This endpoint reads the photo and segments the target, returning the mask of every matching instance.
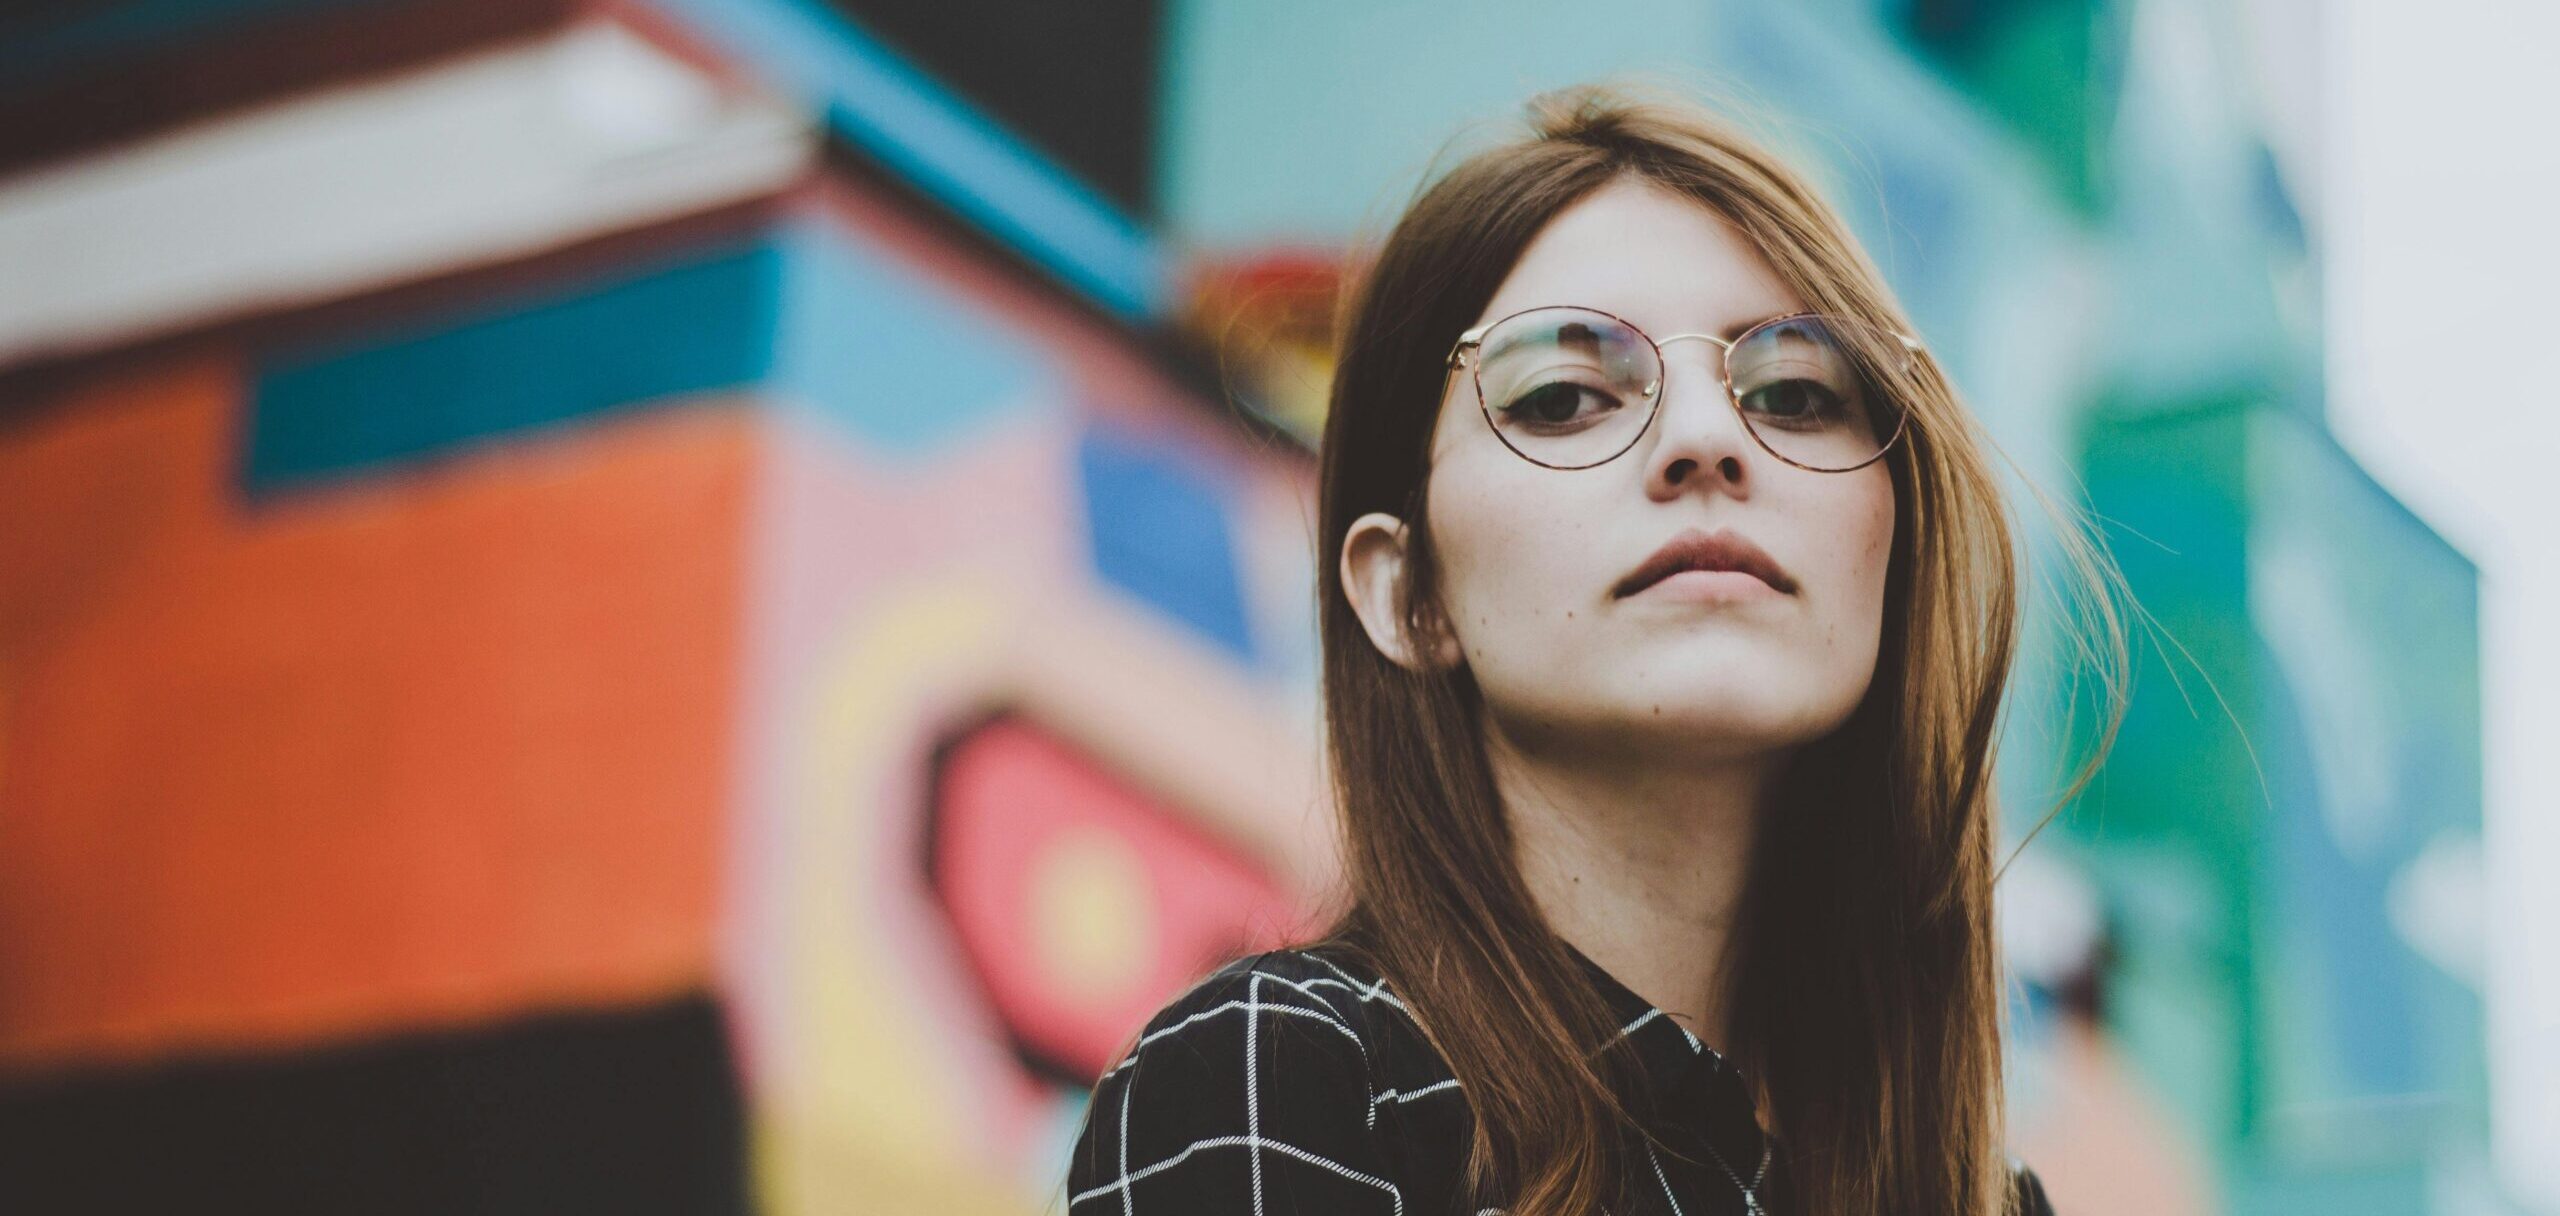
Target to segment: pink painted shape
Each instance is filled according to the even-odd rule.
[[[933,867],[944,901],[993,1004],[1024,1046],[1088,1083],[1115,1062],[1128,1040],[1154,1011],[1227,957],[1270,946],[1294,910],[1280,889],[1256,868],[1185,822],[1183,815],[1113,777],[1034,724],[1008,717],[989,724],[955,745],[942,774]],[[1076,829],[1099,829],[1123,841],[1144,868],[1155,936],[1133,982],[1105,1000],[1058,990],[1055,968],[1038,959],[1032,879],[1049,851]]]

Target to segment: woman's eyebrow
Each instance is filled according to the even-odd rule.
[[[1739,321],[1729,325],[1722,330],[1719,336],[1728,342],[1732,342],[1752,327],[1783,316],[1792,315],[1795,310],[1783,310],[1776,312],[1772,312],[1754,319]]]

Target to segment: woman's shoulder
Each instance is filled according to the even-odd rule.
[[[1378,1118],[1371,1059],[1378,1034],[1376,1011],[1388,995],[1378,980],[1330,951],[1301,948],[1247,955],[1219,968],[1162,1007],[1097,1084],[1070,1163],[1069,1210],[1122,1210],[1124,1197],[1143,1207],[1169,1210],[1393,1213],[1403,1202],[1376,1136]]]
[[[1362,1055],[1380,1029],[1379,1010],[1401,1010],[1402,1004],[1381,976],[1358,953],[1325,942],[1271,950],[1236,958],[1205,976],[1155,1012],[1121,1063],[1128,1064],[1149,1048],[1169,1042],[1193,1045],[1236,1040],[1240,1027],[1261,1030],[1267,1037],[1335,1039]],[[1293,1028],[1300,1034],[1279,1033]]]

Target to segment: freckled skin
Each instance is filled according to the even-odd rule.
[[[1669,344],[1660,412],[1632,449],[1596,468],[1555,471],[1519,459],[1491,432],[1467,376],[1452,377],[1433,433],[1429,525],[1439,554],[1446,619],[1467,623],[1457,641],[1498,725],[1517,742],[1642,757],[1675,745],[1697,755],[1746,755],[1817,739],[1843,722],[1867,689],[1878,653],[1886,566],[1896,507],[1884,462],[1841,474],[1808,471],[1777,460],[1751,438],[1720,384],[1721,352],[1710,342]],[[1738,231],[1712,212],[1653,186],[1622,179],[1575,203],[1540,233],[1472,325],[1541,304],[1577,303],[1626,317],[1656,337],[1711,331],[1804,308]],[[1730,527],[1767,551],[1795,580],[1796,592],[1719,605],[1609,595],[1612,585],[1678,532]]]

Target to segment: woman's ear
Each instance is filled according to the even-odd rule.
[[[1340,579],[1348,602],[1372,642],[1391,662],[1411,672],[1427,665],[1443,670],[1459,662],[1458,640],[1441,633],[1428,640],[1411,637],[1401,608],[1409,566],[1409,530],[1404,522],[1391,514],[1372,512],[1357,518],[1347,530],[1340,554]]]

